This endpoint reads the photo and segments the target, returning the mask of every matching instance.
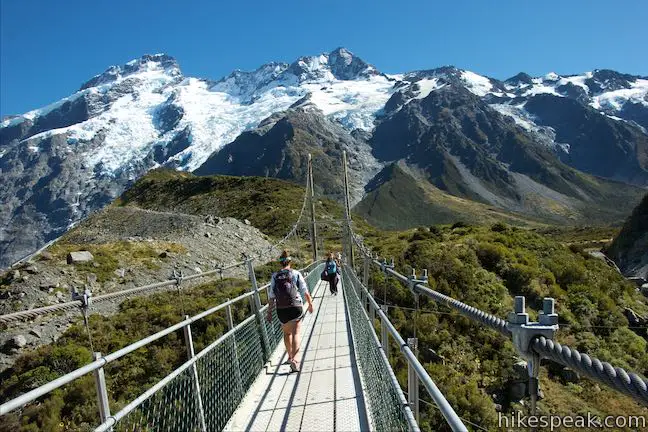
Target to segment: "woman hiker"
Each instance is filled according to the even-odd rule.
[[[337,288],[339,279],[338,277],[339,273],[340,275],[339,264],[331,251],[327,256],[327,260],[325,264],[325,270],[328,277],[330,291],[332,295],[337,295]]]
[[[285,249],[279,259],[282,269],[272,275],[268,297],[267,321],[272,321],[272,311],[276,307],[277,316],[281,324],[284,336],[284,342],[291,370],[295,372],[299,371],[299,361],[297,357],[300,346],[300,327],[301,321],[305,314],[303,306],[302,295],[308,303],[308,312],[313,313],[313,303],[305,279],[299,271],[291,269],[291,258]]]

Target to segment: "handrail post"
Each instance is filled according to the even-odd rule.
[[[101,423],[105,422],[110,415],[109,399],[108,398],[107,389],[103,366],[94,371],[95,384],[97,392],[98,404],[101,421]],[[93,352],[93,360],[95,361],[101,358],[101,352]]]
[[[382,348],[388,360],[389,358],[389,337],[388,328],[386,324],[382,318],[381,321],[381,342]],[[380,308],[384,312],[385,316],[388,316],[388,305],[381,305]]]
[[[270,357],[269,342],[268,336],[266,331],[266,327],[260,312],[262,307],[258,290],[258,286],[253,265],[253,258],[246,258],[246,262],[248,269],[249,279],[251,283],[251,289],[253,293],[251,300],[251,304],[254,315],[255,314],[261,333],[261,340],[264,362],[268,361],[269,357]]]
[[[411,362],[408,361],[408,400],[409,402],[417,423],[419,422],[419,381],[415,370]],[[418,338],[408,338],[407,342],[410,349],[414,352],[416,352],[418,345]]]
[[[369,282],[370,260],[370,259],[371,258],[365,255],[364,258],[363,280],[363,285],[368,288]]]
[[[236,338],[236,334],[234,331],[232,334],[234,358],[234,366],[236,370],[237,384],[238,390],[242,397],[244,396],[242,379],[239,359],[238,354],[238,348]],[[230,331],[234,330],[235,326],[234,326],[232,310],[229,303],[226,308],[226,315],[227,319],[228,327]],[[231,301],[227,297],[227,302]]]
[[[196,365],[195,361],[191,366],[194,377],[194,389],[196,396],[196,401],[198,405],[198,408],[201,425],[201,431],[206,432],[207,430],[205,420],[202,398],[198,376]],[[188,359],[192,359],[195,355],[191,330],[190,324],[188,324],[183,328],[184,334],[185,343],[187,350]],[[185,315],[185,320],[189,319],[189,315]]]

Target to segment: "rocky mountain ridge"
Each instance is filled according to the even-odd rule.
[[[592,178],[577,183],[583,194],[572,187],[553,189],[552,179],[566,174],[565,164],[594,175],[643,187],[648,185],[648,138],[645,119],[648,108],[648,79],[605,70],[570,76],[548,75],[537,79],[521,74],[503,82],[452,66],[388,76],[342,47],[328,53],[298,59],[292,63],[269,63],[251,72],[236,71],[218,81],[184,77],[176,61],[166,54],[148,55],[121,66],[113,66],[83,84],[78,92],[46,107],[2,120],[0,127],[0,170],[4,186],[0,192],[0,265],[4,266],[57,236],[115,198],[148,170],[161,166],[207,174],[216,173],[274,175],[301,182],[306,152],[321,155],[322,192],[333,197],[339,195],[339,183],[332,178],[339,154],[345,149],[351,156],[351,176],[355,203],[364,197],[364,186],[395,155],[424,170],[431,167],[428,162],[415,162],[428,149],[417,134],[424,130],[433,141],[446,140],[442,165],[464,172],[461,177],[479,179],[467,181],[441,181],[437,169],[428,179],[447,193],[496,205],[508,211],[528,211],[528,207],[518,205],[526,192],[513,184],[507,161],[490,158],[491,140],[501,147],[503,129],[523,137],[527,154],[545,154],[537,160],[552,166],[532,186],[537,197],[562,204],[576,195],[578,203],[569,206],[568,215],[583,202],[590,202],[608,218],[618,219],[618,213],[605,208],[605,199],[616,187]],[[440,122],[419,114],[427,98],[443,98],[448,105],[466,103],[466,119],[479,117],[477,124],[499,124],[498,133],[481,127],[468,146]],[[281,161],[272,161],[251,150],[269,143],[280,149]],[[640,193],[632,187],[620,195],[628,200],[628,210]],[[459,147],[470,149],[474,161],[452,153]],[[489,186],[477,193],[464,186],[485,181]],[[293,130],[283,138],[274,134],[287,125]],[[227,157],[218,153],[227,148]],[[503,124],[502,115],[511,121]]]

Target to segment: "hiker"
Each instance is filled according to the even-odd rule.
[[[325,271],[328,278],[330,293],[331,291],[331,295],[337,295],[337,287],[339,279],[338,276],[340,272],[339,269],[339,264],[335,258],[334,259],[334,255],[331,251],[327,256],[327,260],[325,264]]]
[[[308,303],[308,312],[313,313],[313,303],[305,279],[299,271],[291,269],[291,257],[285,249],[280,256],[279,261],[282,267],[280,271],[273,273],[268,294],[268,304],[267,319],[269,323],[272,319],[272,311],[276,307],[277,316],[281,324],[284,336],[284,342],[291,370],[295,372],[299,371],[299,361],[297,357],[300,346],[300,327],[301,321],[305,314],[303,304],[302,295]]]

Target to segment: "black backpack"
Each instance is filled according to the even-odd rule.
[[[273,292],[275,296],[277,308],[301,307],[303,304],[297,285],[293,281],[293,275],[291,270],[281,270],[275,274],[274,280],[275,282]]]

